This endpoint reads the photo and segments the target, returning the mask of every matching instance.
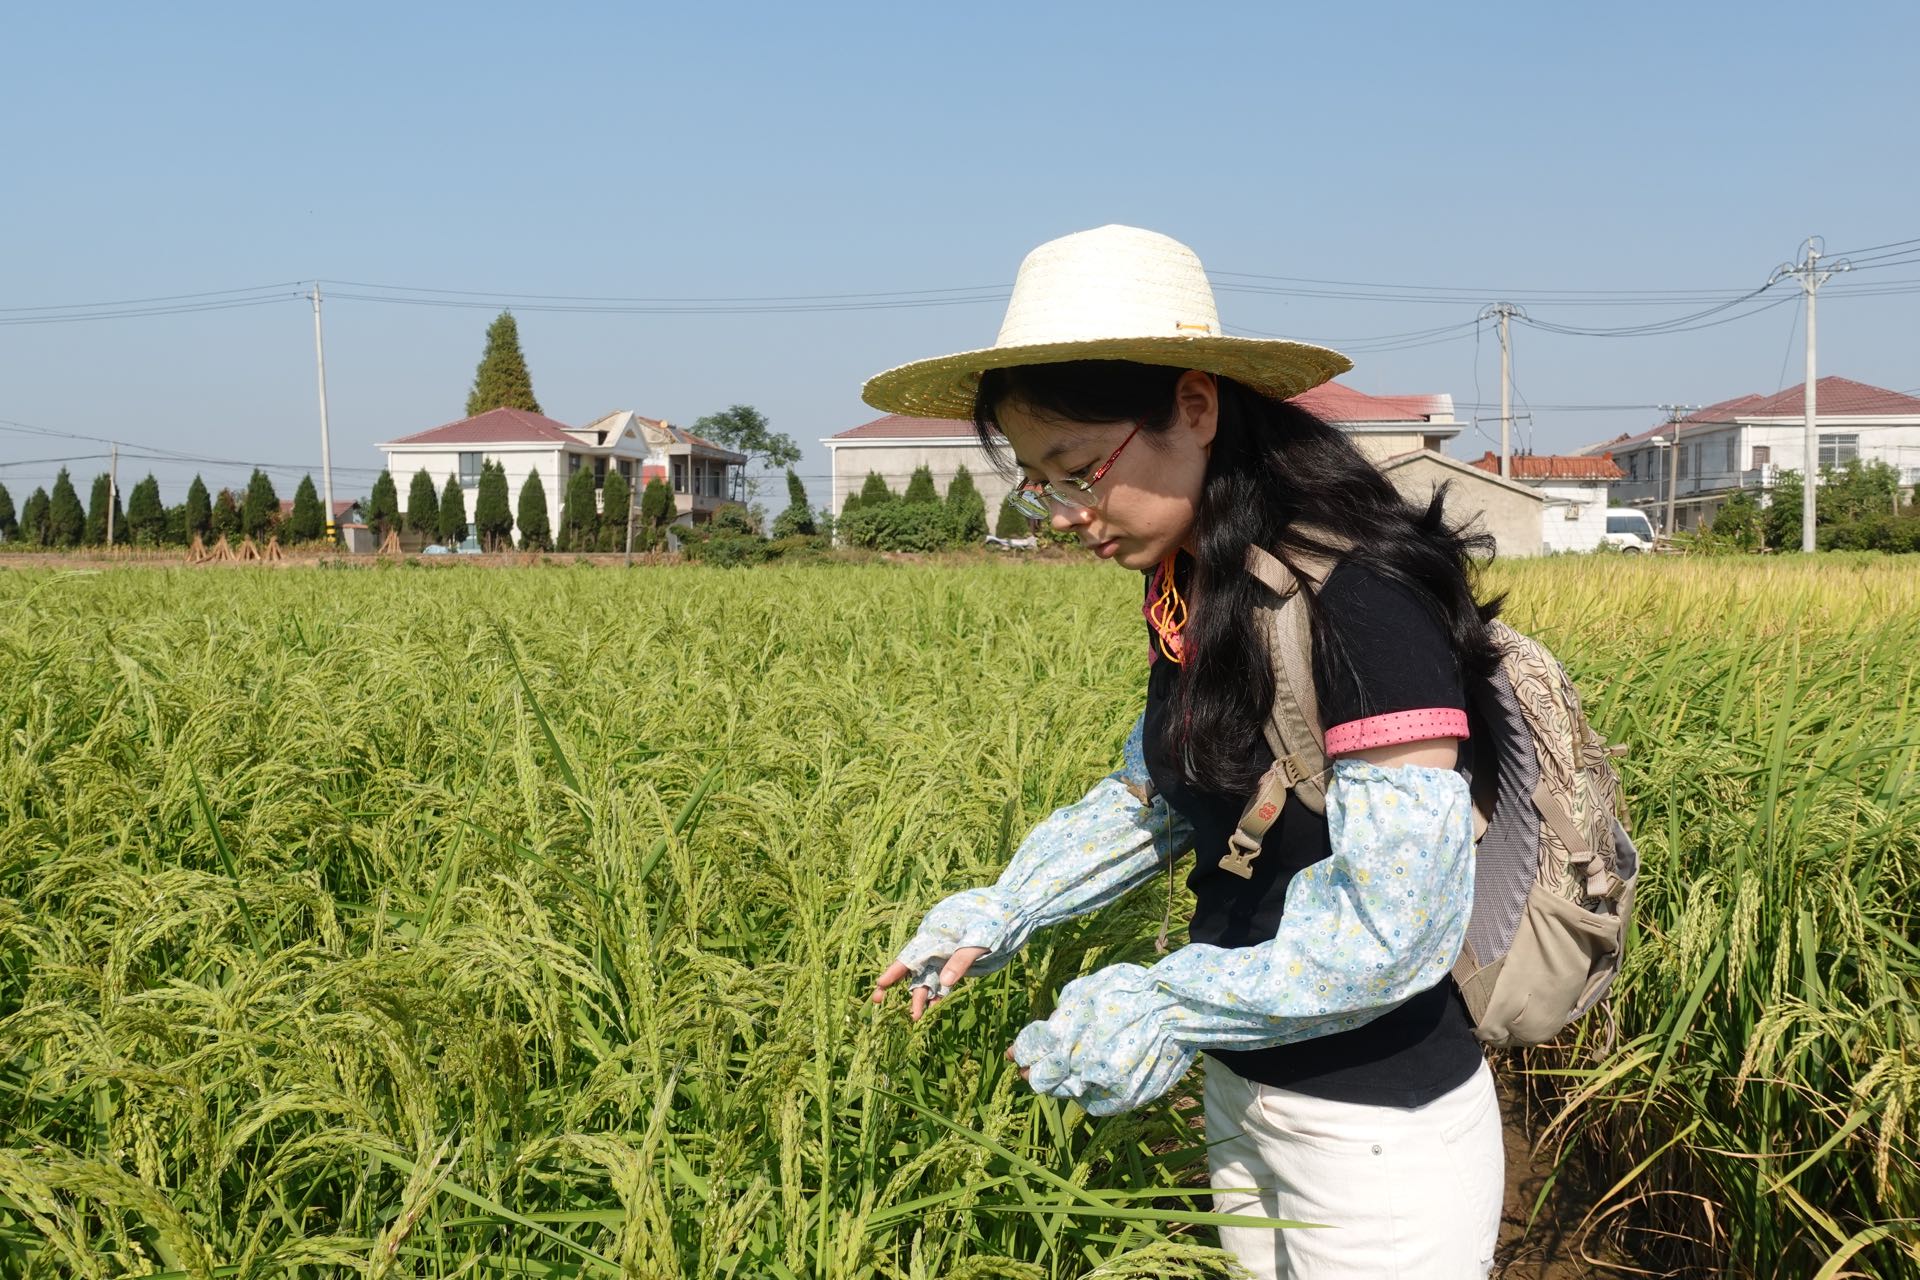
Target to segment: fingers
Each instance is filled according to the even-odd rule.
[[[910,971],[906,965],[896,961],[887,968],[878,979],[871,997],[872,1002],[879,1004],[884,1002],[886,991],[908,975]]]
[[[967,973],[974,962],[987,953],[987,949],[980,947],[963,947],[956,950],[942,970],[940,977],[943,984],[949,988],[958,983]]]

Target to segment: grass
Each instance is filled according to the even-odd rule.
[[[1042,936],[1005,975],[970,985],[919,1026],[862,1003],[875,975],[934,899],[991,878],[1026,825],[1103,773],[1138,705],[1143,664],[1136,581],[1092,566],[988,564],[706,570],[23,570],[0,575],[0,1176],[0,1275],[550,1275],[880,1277],[1219,1275],[1191,1089],[1133,1115],[1098,1120],[1025,1091],[1001,1052],[1064,980],[1118,959],[1149,960],[1162,881],[1122,907]],[[1916,1274],[1914,877],[1919,870],[1913,653],[1920,650],[1920,584],[1896,562],[1821,557],[1814,564],[1551,561],[1500,568],[1515,622],[1538,631],[1573,666],[1605,732],[1635,747],[1624,767],[1646,863],[1638,937],[1612,1013],[1523,1063],[1551,1148],[1616,1192],[1595,1204],[1594,1225],[1648,1257],[1762,1275]]]

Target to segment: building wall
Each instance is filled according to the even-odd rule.
[[[1410,501],[1425,505],[1439,483],[1449,483],[1447,516],[1452,520],[1474,523],[1492,533],[1496,541],[1496,554],[1505,557],[1533,556],[1541,553],[1542,501],[1532,492],[1516,491],[1492,477],[1480,479],[1447,466],[1434,455],[1422,455],[1398,465],[1386,473],[1397,489]]]
[[[1531,485],[1546,501],[1541,512],[1542,551],[1586,552],[1600,546],[1606,530],[1606,509],[1609,499],[1607,481],[1559,481]]]
[[[537,469],[547,498],[550,530],[558,527],[565,481],[563,451],[560,446],[517,447],[497,445],[463,452],[480,452],[483,459],[492,459],[503,464],[507,480],[508,507],[515,520],[514,539],[518,541],[519,531],[517,523],[519,495],[530,473]],[[392,474],[403,512],[414,472],[424,467],[433,478],[437,498],[450,477],[458,472],[460,449],[387,449],[387,465]],[[474,518],[478,495],[477,486],[462,486],[469,524]]]
[[[965,465],[986,506],[990,530],[1002,500],[1013,487],[1014,477],[1000,473],[984,448],[976,441],[949,443],[904,440],[873,444],[861,442],[834,442],[832,487],[830,497],[831,508],[837,519],[848,497],[860,491],[869,471],[878,472],[896,495],[903,493],[914,471],[923,464],[931,470],[937,490],[944,496],[956,470]]]
[[[1426,437],[1419,432],[1397,433],[1353,432],[1349,437],[1364,456],[1377,463],[1398,455],[1421,449],[1426,446]]]

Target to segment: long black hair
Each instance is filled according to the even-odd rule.
[[[1271,663],[1253,613],[1266,589],[1244,569],[1247,547],[1257,544],[1293,567],[1301,555],[1356,561],[1407,587],[1428,604],[1448,637],[1462,676],[1471,682],[1490,675],[1498,659],[1487,625],[1498,613],[1502,599],[1475,600],[1474,559],[1492,557],[1493,538],[1452,525],[1444,518],[1445,484],[1424,507],[1409,503],[1344,433],[1295,403],[1274,400],[1218,375],[1218,417],[1198,505],[1187,649],[1175,715],[1168,717],[1169,759],[1185,760],[1192,781],[1210,790],[1242,795],[1255,787],[1260,772],[1251,748],[1260,738],[1275,693]],[[1183,369],[1117,361],[1080,361],[988,371],[982,378],[973,413],[977,436],[1003,466],[1008,466],[995,415],[1012,402],[1040,416],[1081,423],[1140,422],[1144,439],[1156,445],[1174,423],[1175,389]],[[1344,650],[1308,587],[1316,662],[1338,671]],[[1315,539],[1313,530],[1325,530],[1333,539]]]

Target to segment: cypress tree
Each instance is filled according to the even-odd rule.
[[[372,488],[366,513],[369,525],[376,533],[378,538],[383,542],[389,530],[401,526],[401,512],[395,484],[389,470],[382,469]]]
[[[264,471],[256,468],[250,477],[240,510],[241,530],[248,538],[263,539],[272,529],[278,517],[279,501],[269,478]]]
[[[954,527],[957,540],[963,544],[977,543],[987,532],[986,510],[983,497],[978,491],[967,468],[962,463],[950,483],[945,500]]]
[[[118,494],[114,492],[111,477],[107,472],[96,476],[91,491],[84,535],[85,544],[91,546],[104,546],[107,540],[108,520],[107,512],[110,504],[113,510],[113,531],[115,544],[125,544],[128,540],[128,533]]]
[[[322,540],[326,532],[321,503],[310,475],[305,475],[297,487],[287,525],[289,541],[296,543]]]
[[[646,545],[656,545],[664,539],[664,529],[676,520],[678,513],[677,501],[670,485],[663,477],[655,476],[649,480],[643,491],[641,502],[641,520],[646,532]]]
[[[410,483],[410,491],[405,516],[406,531],[420,534],[431,540],[438,536],[438,502],[434,486],[429,473],[423,468],[416,472]]]
[[[1013,507],[1009,496],[1002,499],[997,515],[994,530],[996,536],[1003,538],[1019,538],[1028,536],[1032,531],[1029,519]]]
[[[938,503],[940,499],[930,468],[923,463],[912,474],[903,498],[905,503]]]
[[[471,417],[502,406],[539,413],[541,409],[534,395],[528,370],[519,343],[516,321],[510,312],[503,311],[488,328],[483,356],[476,370],[475,380],[467,402],[467,415]]]
[[[223,487],[215,498],[212,507],[210,521],[210,532],[214,538],[226,537],[231,540],[240,530],[240,507],[231,490]]]
[[[63,467],[58,473],[50,499],[47,519],[48,535],[47,544],[57,548],[67,548],[80,545],[85,530],[86,516],[73,486],[67,469]]]
[[[49,530],[48,525],[49,499],[45,488],[36,487],[25,502],[21,511],[22,538],[28,545],[45,547],[49,544]]]
[[[858,495],[859,505],[863,507],[893,502],[897,497],[888,487],[884,479],[876,472],[870,471]]]
[[[450,474],[439,500],[438,511],[438,528],[439,540],[442,545],[453,548],[466,538],[467,524],[464,493],[459,483],[457,474]]]
[[[797,535],[811,536],[817,532],[817,525],[808,501],[804,485],[792,469],[788,467],[786,474],[789,502],[787,508],[776,518],[773,528],[773,537],[778,538]]]
[[[127,508],[127,521],[132,540],[141,546],[159,546],[165,541],[166,513],[161,501],[157,479],[149,473],[145,478],[135,485],[129,497]]]
[[[602,542],[607,550],[622,550],[624,546],[630,505],[632,498],[631,487],[616,466],[610,465],[602,490]]]
[[[11,542],[17,539],[19,525],[13,501],[4,484],[0,484],[0,541]]]
[[[518,496],[517,515],[521,548],[527,550],[550,550],[552,545],[546,494],[536,468],[529,473]]]
[[[490,460],[483,463],[474,512],[475,531],[483,546],[490,551],[500,550],[504,544],[509,547],[513,521],[508,502],[508,480],[502,463]]]
[[[185,521],[188,543],[196,533],[206,540],[211,533],[212,502],[208,491],[201,477],[197,473],[190,485],[185,501]]]
[[[584,551],[593,549],[599,525],[592,468],[583,464],[570,476],[564,495],[558,542],[561,551]]]

